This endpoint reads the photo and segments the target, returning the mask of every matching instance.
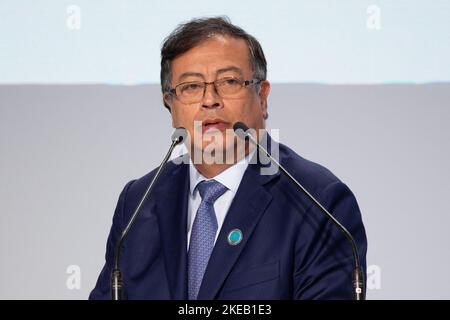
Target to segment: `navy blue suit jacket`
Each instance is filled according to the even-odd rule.
[[[291,181],[279,171],[272,175],[260,175],[263,165],[259,162],[248,166],[222,226],[205,272],[198,299],[352,299],[352,272],[354,263],[351,248],[345,237],[304,194],[294,187]],[[123,245],[121,253],[121,267],[124,279],[124,294],[127,299],[187,299],[187,218],[189,187],[189,165],[169,162],[155,185],[151,195],[131,229]],[[351,232],[356,241],[364,272],[366,268],[366,236],[357,202],[350,189],[327,169],[301,157],[284,145],[279,144],[279,158],[282,165]],[[129,182],[120,195],[107,242],[106,262],[90,295],[90,299],[110,299],[110,277],[115,243],[156,171],[154,170],[140,179]],[[230,245],[227,239],[229,232],[237,227],[243,232],[243,239],[237,246]]]

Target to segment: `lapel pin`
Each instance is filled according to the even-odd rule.
[[[242,240],[243,236],[242,231],[239,229],[233,229],[228,235],[228,242],[229,244],[234,246],[239,244]]]

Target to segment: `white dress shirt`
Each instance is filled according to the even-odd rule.
[[[247,169],[249,161],[253,156],[256,150],[253,150],[250,154],[235,164],[225,170],[216,176],[212,178],[229,189],[217,199],[214,204],[214,210],[216,215],[218,227],[215,238],[216,241],[224,221],[229,208],[234,198],[246,169]],[[190,191],[188,205],[187,230],[187,249],[189,249],[190,240],[192,227],[195,220],[196,214],[201,202],[201,197],[197,188],[196,187],[201,181],[210,180],[197,171],[197,170],[190,159],[189,167],[190,181]]]

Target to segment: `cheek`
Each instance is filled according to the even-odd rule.
[[[172,112],[172,122],[174,126],[174,127],[178,127],[183,126],[182,122],[181,122],[179,114],[176,112]]]
[[[188,117],[188,113],[184,110],[178,106],[174,106],[172,112],[172,121],[174,125],[178,127],[181,126],[186,127],[186,126],[188,123],[187,119]]]
[[[241,109],[239,111],[239,118],[240,120],[248,122],[248,125],[253,124],[255,124],[261,117],[262,119],[262,110],[258,100],[252,100]]]
[[[178,127],[183,127],[188,130],[189,134],[192,136],[194,133],[194,128],[195,110],[188,111],[183,108],[176,108],[172,114],[172,121],[173,127],[177,128]]]

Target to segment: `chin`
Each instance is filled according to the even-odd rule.
[[[220,158],[224,161],[223,162],[227,161],[226,155],[230,152],[230,155],[234,150],[234,144],[227,148],[226,146],[225,139],[222,142],[217,144],[211,141],[207,140],[203,140],[201,144],[196,143],[191,145],[191,152],[194,152],[197,158],[200,154],[203,158],[211,156]],[[219,155],[222,154],[222,156]]]

